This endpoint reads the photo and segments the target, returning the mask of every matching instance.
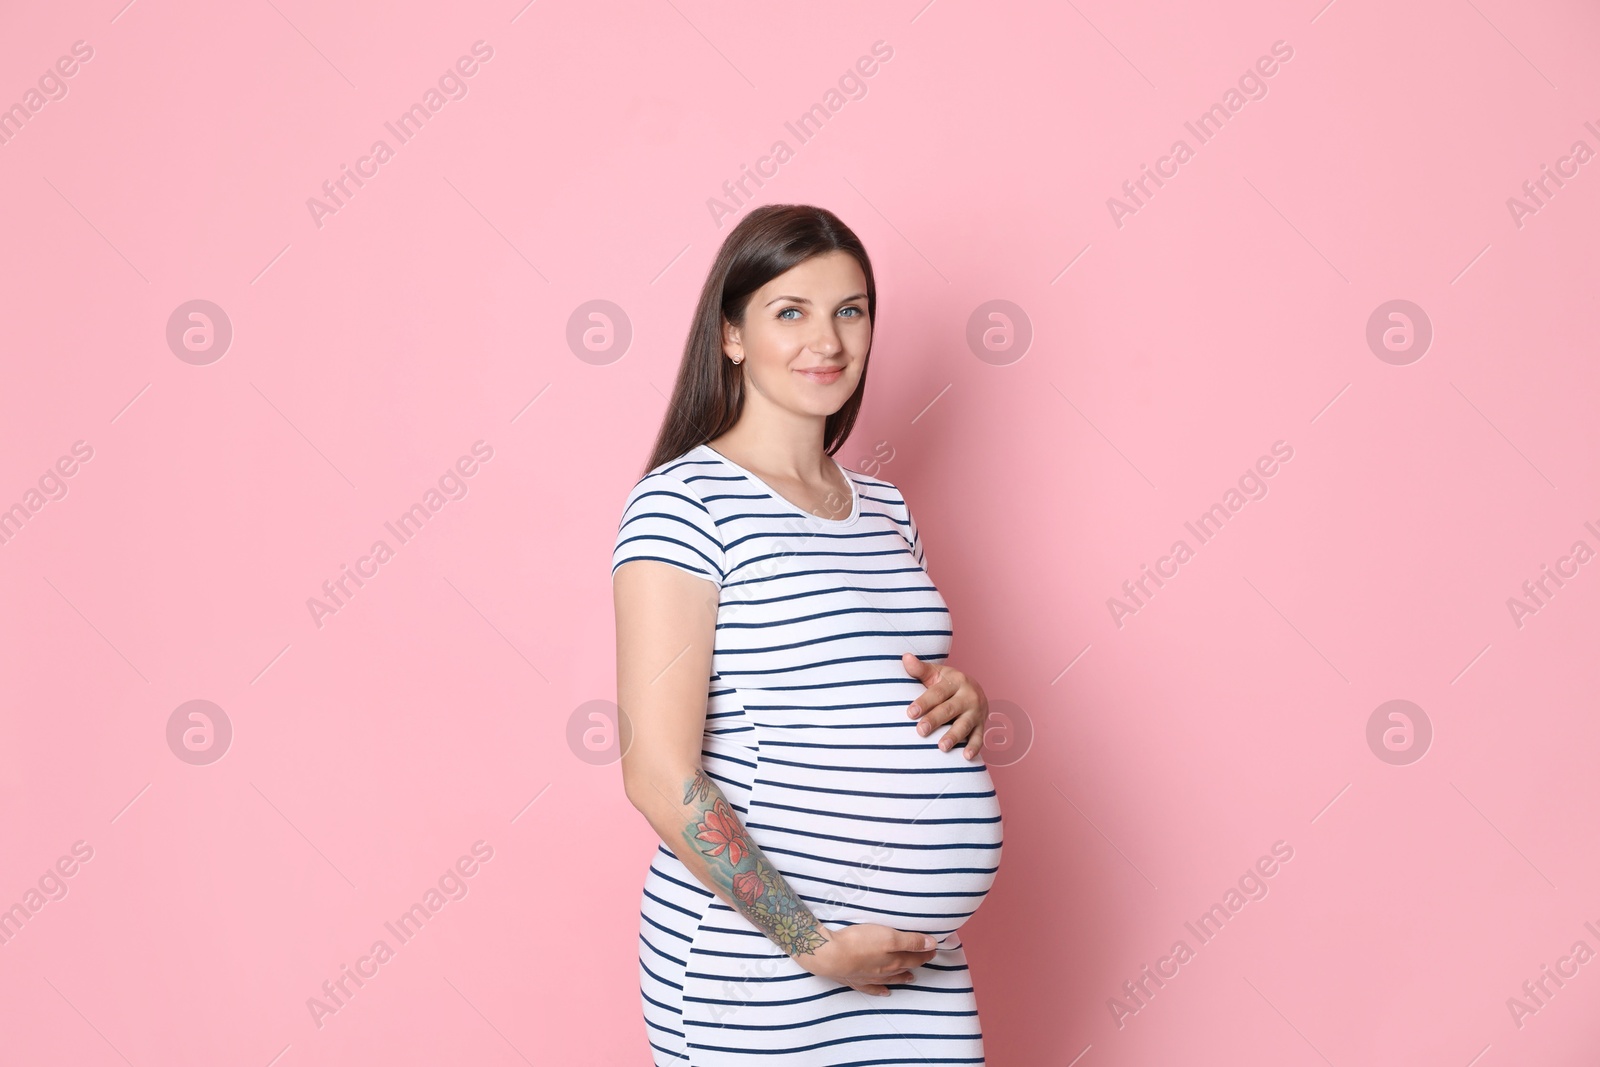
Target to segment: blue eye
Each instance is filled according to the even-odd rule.
[[[852,305],[840,309],[840,313],[849,312],[854,313],[847,317],[861,317],[865,314],[861,308]],[[792,312],[800,313],[802,309],[792,306],[782,309],[778,314],[778,318],[787,321],[793,321],[793,318],[786,318],[788,312]]]

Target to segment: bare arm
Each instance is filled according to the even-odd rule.
[[[745,917],[791,957],[808,957],[829,940],[829,933],[748,835],[735,809],[701,766],[701,748],[719,597],[716,585],[656,560],[632,560],[618,567],[613,578],[623,779],[627,796],[665,843],[706,887]]]

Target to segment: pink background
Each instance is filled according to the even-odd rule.
[[[1599,13],[1576,0],[1191,4],[715,3],[207,4],[26,4],[0,39],[0,103],[18,102],[81,39],[94,53],[0,150],[6,221],[0,402],[0,507],[40,505],[0,548],[3,625],[0,907],[20,902],[79,840],[93,853],[0,949],[0,1062],[36,1064],[647,1064],[635,963],[639,889],[656,838],[624,798],[616,765],[573,739],[615,693],[608,562],[621,505],[660,423],[695,298],[719,242],[750,203],[818,202],[854,226],[875,259],[880,301],[868,403],[840,461],[904,487],[957,624],[954,656],[1033,744],[994,761],[1007,828],[996,890],[965,930],[991,1064],[1587,1064],[1600,1044],[1600,962],[1590,961],[1519,1027],[1506,1003],[1581,940],[1600,952],[1596,690],[1600,566],[1591,560],[1519,627],[1506,602],[1580,540],[1600,550],[1594,353],[1600,161],[1590,160],[1519,226],[1506,201],[1600,127]],[[1367,744],[1373,710],[1395,698],[1420,706],[1433,730],[1423,759],[1393,765]],[[1279,840],[1294,854],[1209,945],[1185,931]],[[1205,546],[1184,529],[1280,440],[1294,453]],[[494,52],[407,144],[384,130],[480,39]],[[1294,52],[1207,144],[1185,130],[1279,40]],[[1368,317],[1392,299],[1420,306],[1434,338],[1390,363],[1367,344]],[[480,441],[493,451],[419,533],[402,545],[385,530]],[[200,298],[223,309],[232,344],[180,360],[166,335],[175,310]],[[806,144],[787,128],[881,40],[893,52]],[[407,944],[385,930],[481,840],[484,860]],[[1106,603],[1181,537],[1196,554],[1120,627]],[[305,203],[381,137],[395,153],[320,227]],[[1106,203],[1181,137],[1195,153],[1119,227]],[[306,603],[381,537],[396,551],[319,627]],[[306,1003],[383,937],[395,954],[319,1027]],[[1195,955],[1120,1027],[1108,1003],[1182,937]],[[781,138],[795,153],[719,225],[707,204]],[[176,708],[213,701],[233,731],[192,756],[167,733]],[[573,317],[609,328],[609,347],[570,342]],[[998,352],[968,343],[973,321],[1010,330]],[[93,454],[59,482],[44,475],[81,440]]]

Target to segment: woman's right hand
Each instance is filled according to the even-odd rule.
[[[936,940],[930,935],[900,930],[878,924],[860,923],[833,930],[819,924],[816,930],[828,939],[812,952],[793,956],[810,973],[835,980],[863,992],[875,995],[889,995],[889,985],[913,982],[912,968],[926,963],[937,954]]]

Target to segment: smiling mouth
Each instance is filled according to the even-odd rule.
[[[844,368],[821,368],[796,371],[798,373],[812,381],[822,384],[828,384],[836,381],[842,376]]]

